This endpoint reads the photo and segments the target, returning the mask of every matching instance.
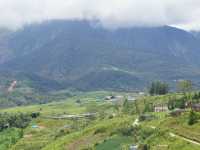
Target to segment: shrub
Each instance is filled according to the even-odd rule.
[[[139,150],[149,150],[150,149],[148,145],[146,144],[142,144],[139,146]]]
[[[196,113],[192,110],[191,109],[188,120],[188,125],[193,125],[194,124],[198,121],[198,117]]]
[[[40,116],[40,113],[38,112],[33,112],[32,114],[31,112],[31,117],[34,118],[36,118]]]
[[[103,127],[96,129],[94,132],[94,134],[97,134],[106,132],[106,128],[104,127]]]
[[[134,128],[131,126],[127,127],[125,127],[118,129],[118,132],[124,136],[131,136],[133,134]]]

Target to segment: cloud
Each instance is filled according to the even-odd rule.
[[[105,27],[114,28],[118,27],[137,26],[151,26],[170,25],[179,26],[183,28],[190,29],[200,29],[199,23],[200,17],[200,0],[0,0],[0,27],[8,27],[14,29],[18,28],[26,24],[41,22],[46,20],[59,19],[76,19],[99,20]]]

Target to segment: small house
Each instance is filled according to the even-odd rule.
[[[128,96],[127,100],[130,101],[135,101],[137,99],[134,97]]]
[[[111,102],[115,104],[120,105],[123,103],[124,99],[124,97],[120,95],[116,96],[108,96],[104,99],[107,100],[109,102]]]
[[[105,100],[111,100],[116,99],[116,96],[107,96],[106,95]]]
[[[138,146],[136,145],[131,145],[129,149],[130,150],[138,150]]]
[[[143,92],[139,92],[139,95],[145,95],[145,93]]]
[[[181,114],[185,112],[185,110],[183,109],[176,109],[172,111],[171,110],[170,114],[172,117],[176,117],[181,115]]]
[[[198,104],[193,104],[192,106],[192,110],[199,112],[200,112],[200,103]]]
[[[105,100],[111,100],[111,96],[107,96],[106,95]]]
[[[163,104],[164,105],[160,105],[154,106],[154,112],[165,112],[169,111],[168,106],[167,106]]]
[[[185,108],[191,108],[192,106],[192,102],[191,101],[187,101],[186,103],[185,101]]]

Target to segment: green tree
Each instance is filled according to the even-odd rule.
[[[127,99],[125,99],[123,103],[123,109],[122,109],[124,113],[128,113],[129,111],[129,103]]]
[[[183,93],[190,92],[192,89],[193,88],[192,81],[188,80],[182,80],[178,82],[177,85],[177,89],[178,91]]]
[[[170,111],[171,110],[175,109],[176,105],[175,104],[175,100],[171,99],[169,99],[168,103],[168,107]]]
[[[134,101],[134,104],[137,115],[138,114],[142,113],[140,111],[140,109],[138,105],[137,101]]]
[[[146,102],[144,106],[144,113],[147,112],[153,112],[154,108],[153,109],[153,104],[152,103],[148,103]]]
[[[168,84],[165,83],[160,81],[155,81],[151,83],[149,90],[149,94],[152,95],[163,95],[168,93],[169,92],[169,88]]]
[[[196,123],[198,119],[197,115],[196,114],[193,110],[191,110],[189,116],[188,121],[188,125],[192,125]]]

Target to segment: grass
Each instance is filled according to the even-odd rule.
[[[94,148],[97,150],[120,150],[124,147],[128,147],[126,146],[129,145],[133,143],[133,139],[132,137],[122,136],[116,135],[106,140],[99,144]]]
[[[128,116],[124,116],[124,117],[110,119],[108,120],[97,120],[83,130],[70,134],[61,138],[60,138],[51,144],[44,148],[44,150],[52,150],[50,149],[62,150],[69,146],[70,146],[71,143],[78,141],[82,141],[82,138],[87,138],[91,136],[101,136],[102,138],[102,140],[107,137],[108,137],[113,133],[119,128],[123,127],[125,125],[130,124],[133,122],[133,118]],[[90,141],[90,143],[89,147],[93,147],[100,139],[98,138],[97,137],[98,141],[95,140],[95,137],[94,139]],[[76,144],[80,147],[81,147],[80,143]],[[85,145],[85,143],[82,144]],[[87,145],[86,149],[88,147]],[[105,136],[102,136],[103,135]]]
[[[36,112],[40,112],[40,118],[34,119],[26,129],[23,130],[24,134],[22,138],[16,141],[16,144],[11,147],[12,150],[28,150],[51,149],[65,149],[70,142],[83,141],[84,137],[97,137],[95,138],[91,138],[91,147],[98,142],[106,138],[111,133],[112,129],[116,129],[118,126],[122,126],[124,122],[130,121],[130,119],[132,123],[132,117],[127,116],[126,118],[124,117],[110,119],[106,118],[115,111],[113,104],[106,103],[103,101],[105,96],[109,93],[106,92],[94,92],[96,93],[83,94],[80,96],[76,96],[65,101],[61,102],[55,102],[47,104],[39,105],[25,106],[6,109],[0,110],[1,112],[14,113],[20,112],[27,113]],[[89,119],[71,120],[60,120],[48,119],[45,117],[52,116],[57,116],[65,114],[79,114],[88,112],[94,111],[105,114],[106,114],[105,118],[101,116],[102,117],[93,120]],[[101,133],[94,135],[95,130],[106,128],[106,132],[101,134]],[[77,98],[81,100],[80,104],[76,103]],[[38,128],[32,128],[32,125],[38,125]]]
[[[129,135],[125,135],[128,131],[133,132],[129,129],[137,116],[131,113],[126,113],[122,111],[124,109],[116,109],[116,105],[104,101],[104,97],[113,93],[101,91],[99,92],[82,93],[78,96],[75,96],[61,102],[55,102],[47,104],[18,107],[0,110],[0,112],[14,113],[19,112],[27,113],[36,112],[40,112],[40,116],[36,119],[33,119],[29,126],[23,130],[23,136],[18,136],[22,134],[19,129],[10,129],[0,132],[0,149],[5,150],[9,149],[14,150],[72,150],[90,149],[105,150],[110,149],[108,150],[128,149],[129,146],[133,144],[148,144],[152,150],[162,149],[163,150],[166,145],[168,150],[175,150],[179,149],[184,150],[198,150],[200,147],[194,144],[189,143],[180,138],[172,137],[168,134],[171,132],[193,139],[197,141],[200,139],[200,124],[199,122],[191,126],[187,125],[187,113],[175,118],[170,117],[167,113],[147,113],[154,116],[153,119],[140,122],[140,127],[134,129],[134,132]],[[79,114],[86,113],[89,112],[96,112],[98,115],[94,118],[70,119],[62,119],[58,120],[47,118],[50,116],[57,116],[69,114]],[[166,95],[164,96],[153,96],[142,98],[137,102],[141,110],[143,108],[144,100],[157,103],[165,103],[171,95]],[[135,107],[131,104],[130,106],[131,112],[134,112]],[[9,138],[13,137],[13,141],[10,145]],[[120,94],[129,95],[126,93],[115,93],[117,95],[122,95]],[[37,125],[39,128],[32,128],[32,125]],[[80,103],[75,102],[80,99]]]
[[[176,133],[177,134],[187,138],[190,139],[200,142],[200,122],[198,122],[193,125],[188,125],[188,117],[189,113],[187,113],[189,112],[185,113],[179,117],[173,118],[171,117],[166,119],[165,122],[163,122],[161,127],[164,128],[170,128],[172,132]]]
[[[176,137],[172,137],[169,135],[169,131],[167,130],[163,130],[165,131],[160,131],[148,138],[148,140],[146,141],[149,146],[150,144],[150,149],[152,150],[156,150],[160,149],[165,150],[179,150],[177,149],[186,150],[199,150],[200,148],[200,146],[187,142],[182,139],[180,139]]]
[[[0,150],[4,150],[8,149],[13,145],[21,138],[22,132],[20,129],[12,128],[8,129],[7,129],[1,132],[0,133]]]
[[[159,149],[166,150],[164,149],[171,150],[175,150],[179,149],[184,150],[199,150],[200,146],[187,141],[182,138],[181,137],[185,137],[185,138],[200,142],[199,140],[200,138],[200,124],[199,122],[195,124],[192,126],[188,125],[188,111],[180,116],[176,117],[171,117],[166,113],[151,113],[156,116],[155,119],[148,121],[141,122],[141,126],[144,128],[156,128],[153,130],[155,130],[153,134],[143,141],[149,145],[151,150],[155,150]],[[181,136],[179,137],[174,137],[170,136],[170,133],[176,134]]]

